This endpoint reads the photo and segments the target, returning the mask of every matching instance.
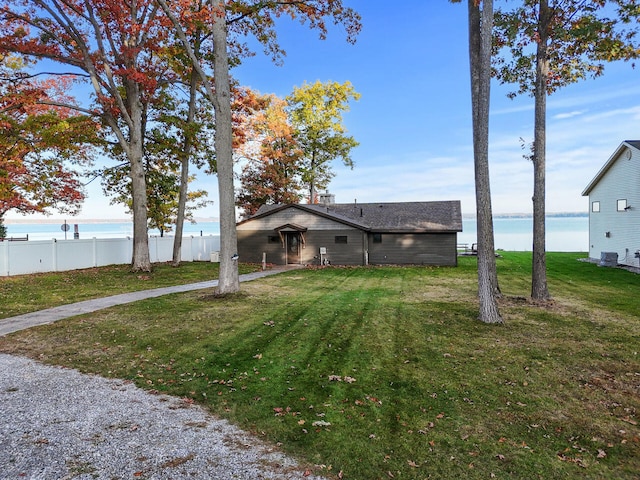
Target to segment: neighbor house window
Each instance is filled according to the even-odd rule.
[[[596,201],[592,202],[592,212],[600,212],[600,203],[599,201]]]
[[[626,211],[627,207],[627,200],[625,199],[620,199],[618,200],[617,201],[617,211]]]
[[[268,243],[271,244],[277,244],[281,243],[280,240],[279,236],[268,236]]]
[[[346,236],[335,236],[335,243],[338,244],[347,244],[348,242],[348,237]]]
[[[372,235],[372,239],[373,243],[382,243],[382,234],[380,233],[375,233]]]

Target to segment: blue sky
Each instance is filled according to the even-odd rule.
[[[281,46],[288,52],[283,66],[276,66],[260,51],[233,72],[239,82],[261,92],[286,96],[296,86],[317,80],[350,81],[362,96],[345,116],[345,126],[360,144],[353,152],[354,169],[350,170],[337,161],[333,165],[336,175],[329,188],[339,202],[461,200],[463,213],[472,215],[475,211],[467,38],[466,3],[452,4],[444,0],[405,0],[400,8],[389,8],[390,3],[382,0],[343,0],[362,14],[363,29],[355,45],[348,44],[341,28],[332,28],[326,41],[319,40],[317,33],[287,19],[280,21],[279,34]],[[640,139],[640,72],[629,64],[607,64],[603,77],[566,87],[549,98],[547,122],[547,212],[587,212],[587,199],[581,196],[582,190],[623,140]],[[492,85],[490,131],[490,170],[494,213],[531,213],[532,164],[522,157],[521,138],[530,144],[533,134],[533,99],[526,96],[510,100],[505,96],[514,86],[500,86],[495,81]],[[91,186],[81,218],[123,218],[124,214],[120,207],[109,207],[99,188]],[[201,177],[197,185],[208,190],[214,206],[197,214],[203,216],[217,216],[216,177]]]

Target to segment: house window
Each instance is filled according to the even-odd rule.
[[[627,200],[625,199],[620,199],[618,200],[617,201],[617,211],[621,212],[622,211],[626,211],[627,209]]]
[[[600,203],[599,201],[596,201],[592,202],[592,212],[600,212]]]
[[[382,234],[380,233],[375,233],[372,235],[372,239],[373,243],[382,243]]]
[[[277,244],[281,243],[279,236],[270,236],[272,235],[268,236],[268,243],[271,244]]]
[[[335,236],[335,243],[338,244],[347,244],[348,242],[348,237],[346,236]]]

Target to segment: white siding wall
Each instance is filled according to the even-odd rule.
[[[291,207],[265,217],[252,220],[237,226],[237,230],[241,231],[260,230],[272,230],[286,224],[294,224],[302,226],[314,231],[323,230],[352,230],[353,228],[335,221],[310,213],[302,211],[296,208]]]
[[[617,252],[619,263],[634,266],[640,265],[639,259],[635,258],[635,252],[640,250],[640,152],[635,149],[625,149],[614,162],[604,176],[591,191],[589,195],[589,257],[600,260],[601,252]],[[626,199],[627,203],[631,208],[625,211],[617,211],[617,200]],[[593,202],[600,202],[600,212],[592,212]],[[628,151],[632,152],[631,158],[626,157]]]

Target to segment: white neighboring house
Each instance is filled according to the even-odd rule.
[[[623,141],[581,194],[589,197],[589,258],[604,261],[606,256],[609,260],[617,254],[617,264],[640,267],[640,139]]]

